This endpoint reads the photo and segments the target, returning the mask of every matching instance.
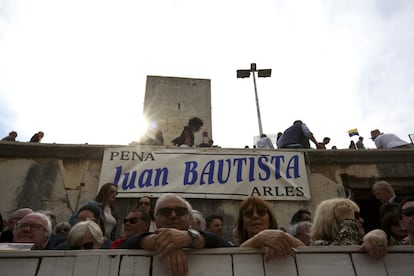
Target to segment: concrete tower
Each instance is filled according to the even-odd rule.
[[[184,126],[187,125],[189,119],[193,117],[198,117],[203,120],[204,124],[200,131],[195,133],[195,145],[205,142],[212,138],[211,109],[211,81],[208,79],[199,79],[155,76],[147,76],[145,97],[144,102],[144,115],[150,123],[149,137],[154,138],[157,130],[161,130],[163,134],[164,142],[166,146],[172,145],[170,141],[179,136]]]

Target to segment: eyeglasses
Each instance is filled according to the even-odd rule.
[[[18,228],[24,229],[24,228],[28,227],[32,230],[36,230],[43,229],[45,231],[47,231],[45,227],[44,228],[41,224],[33,223],[17,223],[16,226]]]
[[[172,213],[174,210],[175,215],[178,216],[183,216],[188,214],[188,211],[186,207],[176,207],[174,208],[160,208],[157,213],[158,214],[160,214],[165,217],[169,217]]]
[[[140,219],[141,218],[134,217],[132,218],[125,218],[123,219],[123,223],[125,224],[129,222],[131,224],[136,224]]]
[[[93,242],[89,242],[85,243],[79,246],[72,246],[71,249],[73,250],[88,249],[92,249],[95,243]]]
[[[144,206],[150,206],[150,202],[139,202],[139,204],[137,205]]]
[[[259,207],[260,208],[256,208],[255,212],[258,216],[262,217],[266,215],[267,213],[267,208]],[[247,218],[252,218],[254,214],[254,210],[252,209],[247,209],[242,212],[242,214]]]
[[[409,208],[401,209],[401,213],[403,217],[404,216],[410,217],[414,215],[414,207],[407,207]]]

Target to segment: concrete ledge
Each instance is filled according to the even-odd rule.
[[[331,275],[378,275],[414,275],[414,246],[394,246],[390,248],[386,257],[382,260],[376,260],[365,253],[361,253],[358,246],[349,246],[345,247],[335,246],[329,247],[306,247],[300,248],[294,257],[278,258],[266,263],[263,258],[262,250],[239,248],[225,248],[196,250],[188,249],[187,254],[189,265],[189,275],[274,275],[310,276]],[[0,251],[0,275],[168,275],[158,257],[152,252],[144,250],[83,250],[81,251]]]
[[[325,165],[332,164],[368,164],[391,163],[395,164],[404,163],[414,163],[414,148],[412,149],[401,149],[381,150],[377,149],[361,150],[320,150],[306,149],[302,150],[298,149],[284,149],[282,150],[276,149],[268,151],[304,151],[306,160],[309,163]],[[39,143],[17,142],[0,142],[0,157],[19,158],[23,157],[34,158],[45,157],[49,158],[70,159],[95,159],[102,160],[105,148],[128,146],[126,145],[101,145],[79,144],[51,144]],[[206,151],[218,151],[223,150],[230,151],[234,150],[241,151],[255,151],[255,149],[203,148],[197,148],[195,149]],[[158,149],[163,148],[176,148],[172,146],[159,147],[142,145],[148,148]]]

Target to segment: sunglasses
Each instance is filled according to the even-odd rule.
[[[123,223],[125,224],[129,222],[131,224],[136,224],[139,220],[139,218],[134,217],[132,218],[125,218],[123,219]]]
[[[73,250],[88,249],[92,249],[94,245],[94,242],[89,242],[85,243],[79,246],[72,246],[71,249]]]
[[[150,206],[150,202],[140,202],[139,205],[142,206]]]
[[[414,207],[407,207],[409,208],[401,209],[401,213],[403,217],[404,216],[410,217],[414,215]]]
[[[257,207],[255,212],[258,216],[262,217],[266,215],[267,213],[267,208],[259,207],[258,209]],[[247,218],[252,218],[254,214],[254,210],[252,209],[247,209],[242,212],[242,214]]]
[[[172,213],[174,210],[175,215],[178,216],[183,216],[188,214],[188,211],[186,207],[176,207],[174,208],[160,208],[157,213],[165,217],[169,217]]]

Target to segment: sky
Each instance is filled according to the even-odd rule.
[[[145,127],[142,116],[146,79],[147,75],[206,79],[211,79],[212,109],[212,132],[214,143],[222,147],[239,148],[253,144],[253,137],[259,133],[253,78],[236,79],[236,69],[249,69],[251,63],[256,63],[258,69],[272,68],[272,77],[256,79],[263,132],[269,134],[282,132],[298,119],[305,122],[319,142],[326,136],[332,138],[328,147],[348,148],[351,139],[346,131],[357,128],[367,148],[376,148],[370,138],[370,131],[377,128],[386,133],[392,133],[409,142],[408,134],[414,133],[414,122],[410,119],[414,98],[414,0],[341,0],[329,1],[307,0],[177,0],[153,0],[149,1],[113,0],[0,0],[0,136],[5,137],[12,129],[18,132],[17,141],[26,142],[35,132],[44,131],[43,143],[125,145],[138,140]]]

